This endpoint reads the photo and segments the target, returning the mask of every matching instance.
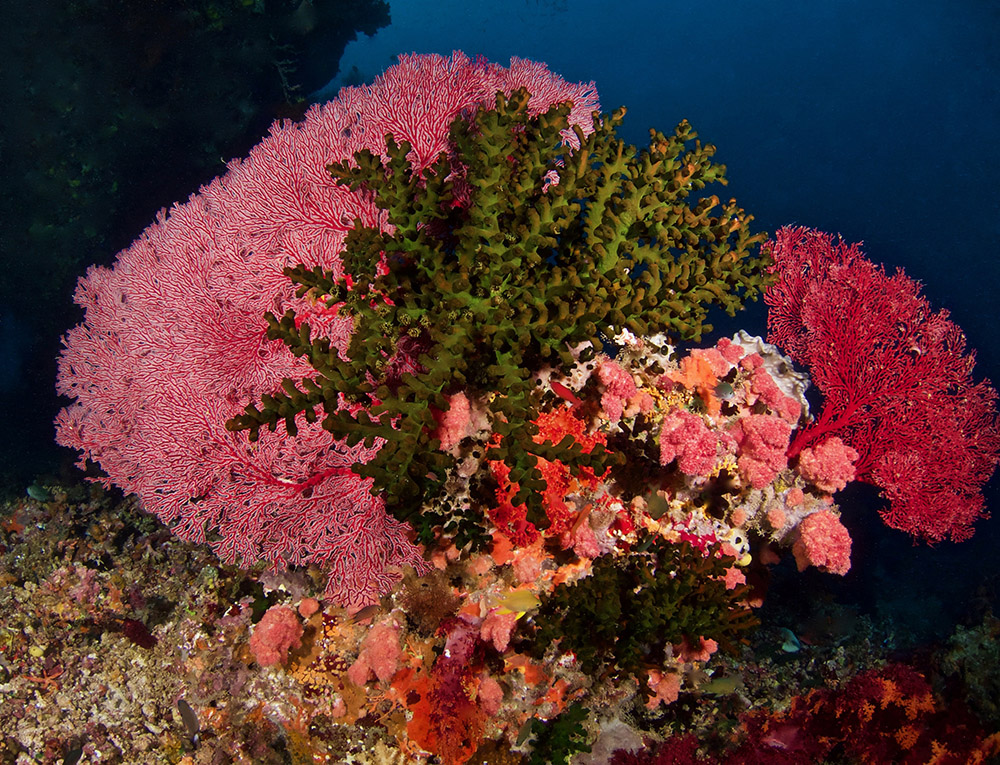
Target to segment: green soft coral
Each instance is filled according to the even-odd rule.
[[[262,425],[273,430],[282,421],[293,436],[297,414],[313,422],[323,410],[323,428],[351,443],[386,441],[373,460],[354,469],[371,478],[395,517],[413,523],[422,541],[431,541],[442,520],[429,503],[440,494],[454,458],[438,449],[435,413],[448,409],[448,395],[461,390],[488,402],[491,426],[503,438],[490,457],[506,462],[533,524],[545,526],[538,458],[562,461],[576,474],[584,465],[601,472],[621,459],[599,447],[587,454],[569,438],[558,444],[534,442],[541,395],[532,375],[546,366],[566,368],[576,362],[569,348],[589,340],[594,346],[625,329],[641,335],[656,332],[696,341],[706,329],[707,309],[714,304],[732,314],[766,284],[766,258],[750,252],[764,237],[748,233],[750,217],[732,201],[721,207],[717,196],[691,197],[711,182],[725,183],[724,167],[711,162],[715,147],[700,144],[686,121],[669,137],[652,131],[649,149],[638,151],[615,136],[625,110],[595,118],[590,136],[574,126],[579,149],[564,143],[569,103],[530,118],[526,90],[496,97],[496,108],[456,119],[450,129],[451,152],[417,173],[408,158],[411,147],[387,137],[386,160],[366,150],[328,168],[336,182],[371,196],[386,217],[383,229],[357,224],[347,237],[343,257],[344,278],[300,266],[285,271],[298,287],[353,317],[355,329],[345,358],[290,311],[280,319],[268,314],[268,337],[282,339],[296,355],[308,357],[316,378],[284,382],[282,390],[226,424],[256,438]],[[458,542],[484,540],[486,524],[482,516],[450,524]],[[393,360],[406,353],[417,356],[418,372],[390,376]],[[365,406],[355,414],[339,406],[339,394]]]
[[[583,724],[588,717],[588,710],[578,702],[574,702],[561,714],[553,720],[545,722],[536,718],[531,719],[528,725],[528,730],[535,735],[531,752],[527,759],[528,765],[565,765],[577,752],[589,753],[593,750],[587,741],[587,731]]]
[[[608,554],[595,559],[591,575],[572,583],[558,585],[533,615],[528,648],[539,659],[556,640],[562,653],[572,652],[586,674],[604,673],[641,678],[644,668],[661,668],[670,646],[687,642],[697,646],[701,638],[715,640],[723,650],[731,650],[758,621],[743,602],[750,592],[746,585],[728,589],[725,578],[726,570],[736,562],[730,557],[718,555],[718,544],[703,552],[688,542],[675,544],[646,534],[639,547],[623,560]]]

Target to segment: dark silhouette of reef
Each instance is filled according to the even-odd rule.
[[[359,31],[370,35],[389,22],[388,3],[380,0],[68,0],[66,2],[6,3],[0,41],[5,54],[0,69],[0,162],[4,173],[0,203],[0,328],[6,373],[0,381],[0,405],[16,419],[9,431],[21,434],[23,439],[0,452],[0,479],[25,481],[52,461],[51,418],[57,406],[51,385],[60,332],[78,319],[68,297],[87,263],[107,263],[150,222],[156,212],[218,174],[229,159],[245,155],[275,118],[298,118],[307,106],[305,97],[336,73],[336,61]]]

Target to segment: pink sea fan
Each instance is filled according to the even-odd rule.
[[[855,476],[854,462],[858,459],[858,452],[846,444],[838,437],[834,436],[827,439],[817,446],[804,448],[799,455],[798,472],[805,479],[824,492],[833,493],[844,488]]]
[[[660,437],[660,463],[665,466],[677,458],[680,471],[688,475],[706,475],[712,470],[717,456],[718,438],[705,424],[701,417],[685,410],[676,410],[667,414],[662,423]]]
[[[828,510],[821,510],[808,516],[798,525],[797,536],[792,549],[799,571],[803,570],[809,566],[814,566],[825,572],[843,575],[850,570],[851,539],[847,530],[842,524],[836,514]]]
[[[57,391],[75,400],[56,417],[57,442],[81,452],[80,464],[95,461],[107,475],[104,481],[135,495],[183,539],[210,543],[225,562],[319,565],[329,571],[327,596],[353,606],[372,603],[397,580],[402,566],[426,567],[418,550],[408,539],[409,528],[390,516],[350,466],[370,459],[380,445],[347,447],[316,424],[300,421],[296,439],[279,429],[250,444],[246,433],[228,433],[223,424],[252,401],[279,388],[283,379],[313,375],[312,367],[266,336],[265,311],[281,315],[289,308],[344,350],[353,328],[350,321],[296,296],[294,286],[281,270],[290,265],[320,266],[340,275],[343,240],[356,219],[373,226],[385,219],[369,197],[336,185],[324,167],[364,149],[384,153],[386,133],[412,145],[411,159],[421,168],[447,148],[448,125],[459,113],[494,105],[496,91],[526,86],[531,94],[529,110],[536,115],[558,101],[572,100],[571,122],[588,132],[597,103],[593,85],[567,83],[539,63],[513,59],[509,69],[458,53],[451,57],[407,55],[371,85],[343,89],[333,102],[311,108],[301,123],[277,123],[246,159],[231,161],[225,174],[159,217],[129,248],[120,253],[114,268],[92,267],[78,285],[74,300],[85,309],[85,321],[67,334],[59,364]]]
[[[765,488],[787,464],[785,453],[787,449],[792,428],[786,421],[776,416],[760,414],[753,414],[742,418],[738,421],[731,432],[736,441],[739,451],[737,463],[741,478],[755,488]]]

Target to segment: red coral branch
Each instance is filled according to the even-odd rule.
[[[891,504],[881,515],[887,524],[933,543],[949,536],[958,541],[970,537],[975,519],[984,515],[980,487],[990,477],[1000,457],[1000,432],[995,405],[996,393],[987,381],[973,382],[974,352],[966,352],[965,336],[945,311],[934,311],[919,292],[920,284],[899,271],[892,275],[865,258],[857,244],[851,245],[822,232],[785,226],[767,246],[779,279],[767,292],[769,339],[806,367],[824,398],[818,419],[796,435],[787,452],[790,458],[836,434],[860,454],[855,465],[857,479],[879,486]]]

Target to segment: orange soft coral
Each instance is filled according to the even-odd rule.
[[[697,394],[703,402],[709,415],[716,416],[720,413],[721,403],[715,394],[719,381],[710,359],[705,353],[695,350],[681,360],[679,370],[667,372],[664,377]]]

